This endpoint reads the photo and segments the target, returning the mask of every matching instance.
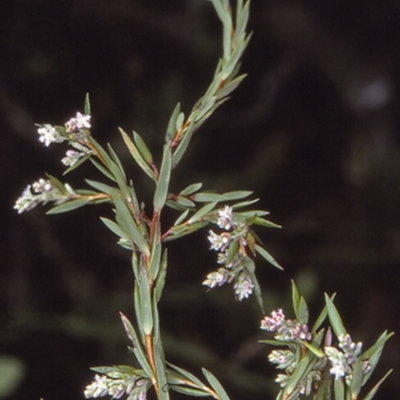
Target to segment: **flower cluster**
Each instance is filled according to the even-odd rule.
[[[215,233],[212,229],[209,232],[208,239],[210,243],[210,249],[218,252],[218,264],[225,265],[217,270],[208,274],[206,279],[202,284],[212,289],[217,286],[221,286],[225,283],[234,281],[234,289],[236,297],[240,301],[248,297],[253,293],[254,285],[245,265],[245,260],[247,256],[245,249],[247,245],[246,237],[248,233],[248,226],[244,223],[236,220],[231,207],[227,206],[217,211],[217,225],[225,231],[220,234]],[[229,251],[231,245],[236,245],[237,249],[232,257]]]
[[[70,199],[70,196],[74,196],[76,194],[70,185],[66,184],[65,187],[67,194],[63,194],[60,190],[53,186],[50,180],[40,179],[31,185],[27,186],[20,197],[17,200],[14,207],[20,215],[23,212],[28,211],[34,208],[39,204],[42,203],[43,205],[49,202],[53,202],[57,205],[62,203]]]
[[[288,342],[288,350],[274,350],[269,354],[268,358],[271,363],[275,365],[277,369],[284,370],[285,374],[278,374],[275,382],[279,384],[282,389],[286,386],[290,378],[297,368],[299,361],[299,354],[298,347],[303,346],[300,341],[311,341],[312,337],[307,324],[301,324],[296,320],[286,319],[282,309],[278,309],[271,312],[270,316],[266,316],[261,322],[261,329],[275,333],[274,340]],[[322,371],[327,361],[323,357],[315,364],[313,368],[299,383],[299,394],[308,396],[311,392],[316,383],[320,382],[322,375]]]
[[[38,131],[39,137],[39,141],[48,147],[52,143],[61,143],[65,141],[69,141],[69,144],[76,150],[68,150],[65,157],[61,161],[66,166],[71,167],[77,163],[82,157],[94,153],[86,146],[87,142],[87,138],[90,134],[89,130],[91,126],[90,120],[92,116],[82,114],[78,112],[75,117],[66,122],[64,127],[53,126],[48,124],[39,125]]]
[[[85,398],[97,398],[107,396],[107,395],[112,396],[112,399],[120,399],[124,394],[128,395],[127,400],[146,400],[147,396],[147,391],[151,384],[150,380],[145,378],[113,371],[105,375],[95,375],[95,379],[91,384],[87,386],[84,392]]]
[[[276,332],[275,339],[281,341],[294,341],[299,339],[309,341],[311,340],[312,336],[307,325],[305,324],[302,325],[296,320],[285,319],[285,316],[281,308],[276,311],[272,311],[271,316],[265,316],[261,323],[261,329],[266,330],[272,332]]]
[[[331,365],[330,371],[331,375],[334,375],[336,380],[345,377],[346,381],[349,382],[352,376],[352,365],[356,362],[357,358],[361,353],[363,343],[359,342],[357,344],[353,342],[349,334],[338,336],[338,347],[343,351],[341,351],[334,347],[328,346],[325,347],[325,353]],[[363,362],[363,373],[365,374],[371,369],[370,364],[367,360]]]

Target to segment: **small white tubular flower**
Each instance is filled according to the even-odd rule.
[[[97,375],[96,373],[95,378],[95,380],[89,385],[85,388],[84,394],[85,398],[96,398],[105,396],[108,394],[107,377],[103,375],[104,376]]]
[[[351,373],[351,370],[343,353],[334,347],[325,347],[325,352],[332,366],[330,369],[330,374],[335,376],[335,381],[346,375]]]
[[[24,190],[22,194],[17,200],[14,206],[14,207],[18,212],[20,214],[23,212],[28,211],[34,208],[38,203],[39,205],[39,200],[35,197],[31,190],[31,185],[28,185]]]
[[[41,179],[26,187],[22,194],[17,200],[13,208],[17,210],[19,214],[25,211],[29,211],[41,203],[45,204],[52,201],[57,205],[67,201],[69,197],[60,192],[57,188],[53,186],[49,180]]]
[[[209,232],[208,239],[211,245],[210,248],[212,250],[220,251],[224,252],[227,248],[229,246],[230,240],[230,234],[228,233],[222,233],[221,235],[217,235],[216,233],[211,230]]]
[[[76,132],[82,129],[90,129],[91,125],[90,121],[91,117],[90,115],[85,115],[78,112],[75,118],[71,118],[70,120],[65,123],[66,131],[69,133]]]
[[[276,368],[281,369],[285,369],[291,366],[296,363],[296,357],[295,353],[289,350],[274,350],[269,354],[268,358],[271,363],[276,364]]]
[[[254,286],[250,279],[248,278],[244,278],[246,279],[239,279],[234,285],[234,290],[238,300],[240,301],[244,299],[244,298],[248,298],[253,292]]]
[[[39,141],[41,142],[47,147],[52,143],[60,143],[66,140],[53,126],[46,124],[42,126],[37,130],[39,134]]]
[[[213,288],[217,286],[221,286],[226,282],[229,280],[229,274],[227,270],[222,268],[221,268],[217,271],[212,272],[207,275],[207,278],[202,284],[209,287],[209,288]]]
[[[232,208],[228,206],[223,207],[225,208],[219,210],[218,213],[219,218],[217,223],[219,227],[226,230],[230,230],[233,227],[234,223],[232,217]]]
[[[273,332],[277,331],[284,323],[285,321],[285,316],[282,309],[278,309],[271,312],[271,316],[265,316],[263,320],[261,322],[261,329]]]
[[[66,153],[66,157],[65,157],[60,161],[66,166],[71,167],[77,163],[81,157],[85,155],[85,153],[76,151],[74,150],[68,150]]]

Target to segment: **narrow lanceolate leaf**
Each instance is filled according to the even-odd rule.
[[[301,341],[302,344],[306,347],[315,355],[319,358],[321,358],[325,356],[325,354],[320,350],[316,347],[312,345],[305,341]]]
[[[65,188],[63,183],[52,175],[46,173],[46,175],[52,185],[53,186],[58,189],[61,193],[66,195],[68,194],[66,188]]]
[[[384,376],[373,388],[367,395],[363,400],[370,400],[374,397],[378,390],[381,385],[391,373],[394,370],[389,370]]]
[[[159,240],[158,234],[155,235],[158,236],[154,238],[154,243],[152,247],[152,252],[150,260],[149,270],[148,272],[149,278],[151,281],[156,280],[158,273],[160,265],[162,248],[161,242]]]
[[[293,280],[291,281],[292,285],[292,300],[293,308],[295,315],[296,319],[299,319],[299,313],[298,313],[300,301],[300,295],[298,291],[297,287],[294,281]]]
[[[123,180],[126,181],[126,175],[122,164],[118,156],[110,144],[108,142],[108,150],[110,155],[112,159],[118,167],[118,168],[121,173],[123,177]]]
[[[215,202],[213,201],[219,202],[225,200],[223,196],[220,194],[209,192],[200,192],[202,193],[197,193],[193,195],[190,197],[193,201],[200,202]]]
[[[207,388],[200,380],[191,373],[184,369],[167,362],[167,366],[169,367],[169,370],[167,370],[167,374],[169,372],[170,373],[178,379],[181,384],[185,383],[189,383],[191,387],[197,387],[198,389],[202,389],[205,391]],[[207,395],[209,396],[209,392]]]
[[[140,153],[145,161],[149,164],[153,163],[153,158],[151,153],[148,148],[141,136],[136,132],[134,131],[133,133],[134,141]]]
[[[298,311],[298,320],[301,325],[308,324],[309,314],[308,307],[305,300],[303,296],[301,296],[300,299]]]
[[[350,388],[351,394],[351,398],[353,399],[357,399],[361,389],[363,377],[363,367],[362,363],[360,359],[357,359],[354,365],[353,366],[353,370]]]
[[[270,254],[269,252],[268,252],[263,248],[259,245],[256,244],[255,246],[256,252],[260,254],[263,258],[275,267],[281,270],[284,270]]]
[[[229,59],[229,58],[231,51],[231,43],[232,23],[232,19],[230,13],[226,12],[225,13],[223,19],[223,51],[225,60]]]
[[[89,199],[77,199],[55,206],[45,213],[48,214],[57,214],[71,211],[84,206],[89,203]]]
[[[174,223],[173,226],[177,226],[179,225],[185,220],[189,213],[189,211],[187,208],[178,218]]]
[[[164,148],[163,158],[160,170],[159,178],[155,192],[154,197],[153,203],[155,210],[160,211],[164,207],[167,197],[169,186],[171,171],[171,162],[172,160],[171,149],[168,142]]]
[[[281,228],[281,226],[270,221],[259,217],[257,216],[252,220],[252,224],[253,224],[269,228]]]
[[[180,113],[180,103],[177,103],[177,104],[174,110],[173,111],[169,121],[166,133],[166,141],[175,139],[174,138],[176,133],[176,122],[178,117]]]
[[[250,276],[252,282],[254,286],[254,294],[258,303],[263,314],[265,314],[264,306],[262,296],[261,288],[258,281],[257,277],[255,273],[255,265],[254,261],[250,258],[248,257],[244,257],[244,262],[246,266],[246,269]]]
[[[104,175],[108,178],[113,181],[116,181],[114,177],[111,172],[100,163],[96,160],[93,158],[91,158],[89,159],[96,168]]]
[[[216,201],[209,203],[204,206],[197,211],[188,221],[188,224],[190,224],[200,220],[206,215],[212,211],[215,207],[217,203]]]
[[[218,91],[217,96],[217,100],[221,99],[227,96],[236,89],[247,75],[243,74],[238,77],[227,83]]]
[[[338,338],[339,336],[340,335],[344,335],[347,333],[340,316],[337,310],[332,301],[326,293],[325,296],[325,300],[328,312],[329,317],[333,330],[335,333]]]
[[[133,158],[139,166],[150,178],[156,182],[158,180],[157,179],[152,169],[145,160],[136,145],[130,138],[126,132],[123,129],[119,128],[119,130],[126,145],[129,151]]]
[[[287,383],[282,392],[283,396],[284,399],[288,398],[295,390],[299,384],[302,379],[303,379],[307,372],[307,370],[311,368],[309,357],[304,357],[299,363],[296,368],[294,372],[291,376]]]
[[[86,93],[84,105],[84,114],[87,115],[91,115],[91,109],[89,93]]]
[[[244,6],[239,8],[238,4],[237,15],[236,27],[235,32],[232,41],[234,45],[235,46],[239,40],[241,40],[245,35],[245,30],[248,22],[249,16],[249,9],[250,1],[247,1]]]
[[[119,225],[113,221],[110,220],[106,218],[100,217],[101,221],[106,225],[109,230],[110,230],[116,235],[121,238],[125,239],[129,239],[129,234]]]
[[[126,332],[128,337],[132,341],[133,347],[132,349],[135,355],[137,360],[149,379],[153,376],[153,373],[144,351],[141,344],[138,339],[136,332],[132,325],[126,316],[120,312],[121,319]]]
[[[152,304],[151,302],[150,289],[149,282],[147,274],[145,270],[141,270],[139,274],[138,285],[140,301],[140,327],[146,335],[151,335],[154,325]]]
[[[247,197],[251,195],[254,192],[250,191],[246,191],[245,190],[241,191],[237,191],[227,192],[223,194],[222,195],[222,196],[225,201],[229,201],[242,199]]]
[[[214,390],[218,396],[218,400],[229,400],[229,397],[224,389],[220,383],[214,375],[209,371],[202,367],[202,371],[207,380],[210,385]]]
[[[165,249],[163,254],[162,257],[160,265],[159,273],[158,273],[155,285],[155,297],[157,304],[161,298],[165,283],[166,274],[167,266],[167,259],[168,255],[167,253],[167,249]]]
[[[117,188],[104,184],[104,183],[86,179],[86,183],[95,189],[103,193],[105,193],[109,195],[113,195],[116,194]]]
[[[186,129],[182,132],[182,138],[179,143],[179,144],[173,154],[172,163],[172,167],[175,168],[182,158],[185,153],[187,149],[191,139],[194,132],[195,125],[196,121],[197,111],[192,111],[191,118],[190,122]]]
[[[179,193],[181,194],[179,195],[186,196],[190,195],[196,192],[201,189],[201,188],[203,184],[201,183],[195,183],[188,186],[183,190]]]
[[[63,172],[63,176],[64,176],[76,169],[86,161],[93,155],[91,154],[89,154],[82,157],[74,164],[68,168]]]
[[[142,234],[137,226],[127,205],[120,197],[114,196],[113,199],[117,212],[119,218],[119,222],[124,229],[130,234],[131,238],[134,243],[140,250],[144,255],[149,256],[150,252],[148,243]]]
[[[335,378],[334,384],[334,388],[335,400],[345,400],[345,388],[342,379],[338,379],[337,381]]]

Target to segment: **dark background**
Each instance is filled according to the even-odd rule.
[[[167,119],[178,100],[186,112],[206,89],[221,51],[221,28],[210,3],[203,0],[3,0],[0,5],[0,105],[2,202],[1,206],[0,351],[0,382],[16,383],[14,392],[0,392],[8,400],[83,398],[82,390],[93,378],[88,366],[132,363],[118,310],[132,318],[132,277],[128,253],[115,245],[115,237],[104,228],[97,215],[111,216],[109,206],[88,207],[69,214],[45,217],[42,207],[20,216],[11,207],[26,185],[48,173],[62,177],[65,147],[54,145],[47,149],[39,143],[34,123],[62,124],[82,108],[85,92],[91,92],[93,133],[100,143],[111,142],[120,154],[144,201],[150,201],[151,188],[122,145],[116,126],[140,132],[159,161]],[[282,306],[290,317],[290,279],[294,278],[309,303],[314,318],[323,304],[323,292],[338,292],[336,303],[354,340],[370,346],[384,329],[400,331],[399,299],[400,227],[399,69],[400,4],[393,0],[316,1],[312,0],[252,0],[250,26],[254,34],[243,61],[242,71],[250,74],[228,103],[224,104],[194,137],[193,144],[175,173],[172,189],[178,191],[192,182],[203,181],[205,188],[225,191],[249,188],[284,230],[258,230],[266,247],[286,269],[282,273],[260,261],[257,268],[268,312]],[[170,244],[169,273],[160,312],[167,358],[199,375],[203,365],[220,377],[233,399],[274,399],[278,388],[272,379],[276,373],[265,359],[270,349],[256,342],[268,335],[258,329],[261,317],[254,299],[236,303],[231,286],[208,292],[200,285],[207,273],[216,268],[215,254],[207,251],[206,231]],[[389,341],[371,385],[391,367],[396,369],[375,398],[398,398],[399,340],[396,336]],[[84,187],[83,177],[99,178],[88,163],[64,179],[76,188]]]

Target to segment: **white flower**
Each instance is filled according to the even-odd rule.
[[[207,279],[203,282],[203,285],[213,288],[217,286],[221,286],[226,282],[227,282],[229,278],[229,274],[227,270],[220,268],[218,271],[212,272],[207,275]]]
[[[67,166],[71,167],[76,164],[81,157],[85,155],[85,153],[76,151],[74,150],[68,150],[66,153],[66,157],[65,157],[60,161],[66,166]]]
[[[244,280],[236,282],[234,285],[235,294],[236,294],[239,301],[243,300],[244,298],[248,298],[253,292],[254,286],[250,280],[248,279],[244,279]]]
[[[219,251],[226,251],[224,250],[228,247],[230,240],[230,234],[228,233],[222,233],[221,235],[217,235],[216,233],[211,230],[209,232],[208,239],[211,245],[209,249]]]
[[[108,391],[107,378],[105,375],[101,376],[96,374],[95,376],[95,380],[89,385],[85,388],[84,394],[85,398],[95,398],[102,397],[108,394]]]
[[[67,139],[63,137],[62,137],[58,131],[52,126],[48,124],[44,125],[38,129],[39,137],[39,141],[43,143],[47,147],[52,143],[60,143]]]
[[[228,206],[223,207],[225,208],[219,210],[218,212],[219,218],[217,223],[219,227],[226,230],[230,230],[233,226],[232,213],[232,208]]]
[[[330,370],[331,375],[335,375],[335,381],[346,375],[351,373],[351,370],[347,362],[345,355],[334,347],[325,347],[325,352],[332,366]]]
[[[78,112],[75,118],[72,118],[64,124],[68,133],[70,133],[78,131],[82,129],[90,129],[91,125],[90,121],[91,117],[90,115],[85,115]]]

